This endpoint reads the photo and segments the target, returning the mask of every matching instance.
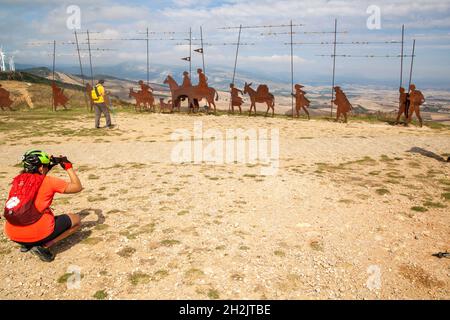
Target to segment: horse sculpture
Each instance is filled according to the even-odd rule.
[[[131,89],[130,87],[129,98],[130,98],[134,97],[136,101],[135,110],[138,111],[142,112],[143,108],[146,110],[150,111],[155,112],[155,106],[154,104],[155,100],[153,96],[149,91],[148,95],[141,92],[135,92],[132,87]]]
[[[181,99],[187,98],[189,103],[189,107],[193,106],[198,108],[199,106],[198,102],[203,99],[207,100],[209,111],[213,105],[214,109],[214,112],[216,112],[216,106],[215,101],[218,101],[219,97],[217,91],[213,88],[208,87],[206,90],[197,86],[180,87],[176,81],[169,74],[163,84],[168,84],[172,95],[172,100],[174,108],[179,108],[180,103]]]
[[[265,116],[269,115],[268,114],[270,109],[272,109],[272,117],[274,116],[275,96],[269,92],[267,85],[260,85],[256,91],[251,87],[252,83],[249,84],[245,83],[244,94],[249,94],[251,101],[251,105],[249,113],[249,116],[251,116],[253,107],[256,116],[256,103],[266,103],[268,108]]]

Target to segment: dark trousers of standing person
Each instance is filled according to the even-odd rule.
[[[111,127],[111,119],[109,110],[105,103],[97,103],[99,104],[94,104],[95,118],[95,126],[96,128],[100,128],[100,120],[102,112],[105,116],[106,120],[106,127]]]

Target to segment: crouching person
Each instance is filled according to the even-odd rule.
[[[82,185],[74,170],[70,161],[65,157],[56,158],[50,157],[47,153],[37,150],[30,150],[23,157],[24,170],[14,179],[5,208],[4,215],[6,219],[5,228],[5,233],[9,239],[21,245],[21,251],[26,252],[30,251],[43,261],[50,262],[54,260],[54,255],[48,248],[77,231],[80,225],[80,217],[75,214],[67,214],[55,216],[50,207],[52,203],[55,193],[74,194],[82,191]],[[67,172],[70,182],[48,175],[49,171],[58,164]]]

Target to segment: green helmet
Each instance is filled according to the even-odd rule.
[[[25,172],[30,173],[34,173],[38,172],[39,167],[43,165],[46,166],[50,165],[50,156],[45,152],[38,150],[28,150],[24,155],[22,159],[22,160],[24,167]]]

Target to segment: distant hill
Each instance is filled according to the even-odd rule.
[[[32,83],[41,84],[45,84],[50,85],[53,81],[45,77],[46,70],[51,71],[44,67],[42,68],[37,68],[29,69],[33,72],[20,71],[12,72],[0,72],[0,80],[12,80]],[[83,90],[83,87],[77,84],[69,83],[65,82],[60,79],[56,79],[55,82],[57,85],[63,88],[78,90]]]

